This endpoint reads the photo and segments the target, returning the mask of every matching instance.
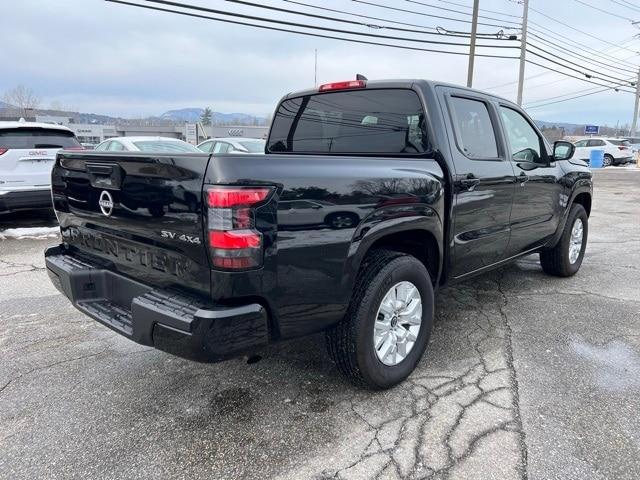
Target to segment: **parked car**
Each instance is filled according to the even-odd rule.
[[[73,149],[83,149],[71,130],[65,126],[33,122],[19,121],[17,122],[0,122],[0,213],[29,209],[52,208],[50,185],[51,169],[54,163],[56,152],[62,148]]]
[[[196,153],[200,152],[196,147],[188,143],[178,139],[167,137],[136,136],[130,137],[116,137],[105,140],[96,146],[94,150],[101,152],[107,151],[112,152],[124,152],[122,151],[135,152],[164,153]]]
[[[618,165],[629,163],[633,161],[631,146],[629,142],[625,139],[607,138],[590,138],[580,140],[575,142],[576,150],[573,157],[589,162],[591,151],[597,149],[604,150],[604,155],[603,166]]]
[[[261,139],[240,137],[231,137],[227,138],[218,138],[206,140],[198,145],[199,149],[205,152],[217,154],[230,153],[240,154],[257,153],[264,153],[266,141]]]
[[[626,139],[629,143],[632,151],[634,154],[638,152],[640,152],[640,137],[630,137]]]
[[[329,351],[339,370],[357,384],[382,390],[401,382],[411,373],[427,348],[434,315],[434,291],[445,285],[462,281],[532,253],[539,253],[543,271],[565,278],[579,271],[586,248],[592,195],[592,174],[584,162],[572,160],[574,145],[559,140],[551,148],[529,116],[514,103],[476,90],[424,80],[367,81],[358,79],[288,94],[277,106],[264,155],[161,154],[128,156],[113,152],[60,152],[53,173],[53,196],[64,242],[45,251],[46,268],[54,284],[83,313],[136,342],[199,361],[215,361],[252,352],[270,343],[325,331]],[[328,195],[339,205],[368,206],[352,228],[329,229],[320,224],[289,230],[280,209],[283,199],[302,197],[321,206]],[[147,213],[126,209],[131,183],[150,184],[172,201],[179,202],[178,186],[197,199],[187,211],[167,211],[164,216],[150,219]]]

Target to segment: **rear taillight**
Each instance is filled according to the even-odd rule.
[[[621,150],[625,150],[628,148],[625,146],[618,146],[618,149]]]
[[[255,208],[266,201],[273,189],[269,187],[238,187],[213,186],[205,188],[205,199],[207,207],[207,239],[212,262],[215,267],[234,270],[261,267],[263,260],[263,238],[261,233],[255,229]]]
[[[0,155],[2,155],[8,151],[8,148],[0,147]]]

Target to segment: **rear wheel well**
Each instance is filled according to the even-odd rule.
[[[439,270],[440,255],[437,241],[435,237],[431,232],[424,230],[409,230],[387,235],[375,241],[371,246],[368,252],[377,249],[385,249],[405,253],[414,256],[424,264],[430,275],[432,283],[435,283]]]
[[[590,215],[592,200],[590,194],[589,194],[585,192],[578,194],[575,198],[573,202],[579,204],[583,206],[587,214],[587,216],[591,216]]]

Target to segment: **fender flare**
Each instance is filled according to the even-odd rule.
[[[373,244],[386,236],[412,230],[421,230],[431,234],[434,238],[437,245],[439,258],[436,272],[429,272],[434,276],[433,280],[437,286],[442,271],[443,261],[443,227],[437,212],[432,208],[423,204],[410,205],[411,215],[407,215],[407,205],[395,206],[376,210],[363,220],[354,233],[347,255],[342,280],[342,290],[346,295],[346,303],[350,299],[362,261]]]
[[[550,248],[556,245],[560,238],[564,230],[570,209],[576,198],[579,194],[586,193],[591,197],[593,196],[592,185],[591,183],[585,180],[578,182],[569,195],[561,220],[558,224],[558,227],[555,233],[547,243],[545,247]]]

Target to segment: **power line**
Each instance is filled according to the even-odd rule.
[[[244,0],[224,0],[232,3],[286,13],[336,22],[362,26],[374,29],[382,29],[437,36],[440,35],[465,38],[469,38],[468,35],[464,35],[452,33],[428,32],[413,29],[409,29],[389,26],[381,24],[373,24],[357,21],[337,18],[331,16],[315,14],[301,11],[265,5]],[[283,0],[286,2],[303,6],[316,8],[324,10],[346,14],[350,13],[331,9],[327,9],[323,7],[318,7],[299,2],[288,0]],[[510,38],[499,38],[497,34],[493,34],[496,40],[508,41]],[[366,18],[374,19],[372,17],[365,17]],[[387,21],[382,19],[376,19],[378,20]],[[398,23],[403,24],[400,22],[393,22]],[[433,30],[437,30],[435,27]]]
[[[354,2],[368,5],[389,10],[396,11],[424,16],[429,17],[443,19],[462,23],[471,24],[471,20],[458,19],[454,18],[430,14],[423,12],[384,5],[379,4],[368,1],[362,0],[351,0]],[[478,25],[489,26],[512,30],[517,30],[517,27],[511,27],[499,24],[488,23],[484,22],[478,22]],[[507,23],[514,23],[512,22],[504,22]]]
[[[636,6],[632,5],[627,2],[623,0],[609,0],[613,3],[624,7],[636,12],[640,13],[640,8]]]
[[[563,25],[563,26],[580,33],[587,36],[595,39],[603,43],[613,46],[617,46],[616,44],[603,39],[587,32],[578,29],[566,23],[562,22],[531,7],[530,8],[531,10],[538,14],[559,24]]]
[[[530,101],[528,105],[536,104],[543,102],[547,102],[551,100],[560,99],[566,97],[574,96],[575,94],[579,94],[589,92],[604,91],[598,87],[591,87],[593,88],[584,89],[563,94],[545,98],[537,100]],[[613,88],[609,88],[613,90],[618,90]],[[627,91],[623,93],[628,93]]]
[[[563,59],[559,57],[553,56],[561,61],[558,61],[553,58],[546,57],[546,56],[534,51],[527,48],[527,52],[537,57],[564,68],[573,71],[582,75],[587,78],[592,78],[611,83],[616,83],[611,80],[609,80],[598,75],[583,72],[583,71],[568,66],[564,63],[569,63],[581,67],[581,65],[576,64]],[[617,85],[622,86],[626,86],[623,79],[621,79],[604,74],[601,75],[607,76],[618,82],[624,82],[622,83],[617,83]],[[540,50],[547,54],[548,52],[534,45],[530,44],[528,45],[532,47]]]
[[[421,1],[415,0],[404,0],[405,2],[419,5],[430,8],[433,8],[463,15],[469,16],[472,14],[458,10],[440,6],[426,3]],[[493,17],[481,15],[478,15],[478,18],[483,18],[488,20],[492,20],[509,23],[516,25],[519,25],[519,22],[511,21]]]
[[[565,58],[559,57],[559,56],[532,43],[528,42],[528,46],[532,47],[550,56],[563,62],[558,64],[566,68],[571,69],[571,67],[564,65],[564,63],[588,70],[595,72],[596,70],[592,67],[588,68],[583,65],[573,62]],[[610,79],[621,82],[624,82],[624,80],[618,77],[601,72],[599,75],[610,78]],[[598,78],[597,73],[593,75],[587,72],[581,72],[575,69],[573,70],[582,73],[586,76],[588,75],[594,78]],[[530,52],[536,55],[538,55],[534,52]],[[546,58],[547,60],[551,61],[550,59]],[[603,80],[607,79],[601,78]]]
[[[586,83],[590,83],[595,85],[604,86],[615,88],[620,87],[620,85],[615,85],[613,86],[600,83],[590,80],[586,78],[576,76],[563,71],[561,71],[534,61],[527,58],[526,62],[533,65],[543,68],[562,75],[582,81]],[[626,90],[619,89],[626,92],[633,93],[633,92]],[[113,1],[115,0],[108,0]]]
[[[563,35],[533,21],[528,22],[539,29],[544,30],[544,32],[529,28],[529,30],[539,34],[540,35],[549,35],[557,41],[567,42],[584,51],[605,60],[609,60],[611,57],[604,55],[597,50],[587,47],[583,44]],[[619,50],[628,50],[637,55],[639,55],[637,51],[630,50],[624,46],[625,40],[616,45],[612,45],[601,50],[604,51],[608,49]],[[636,67],[637,66],[628,62],[626,63],[630,66]]]
[[[550,105],[568,101],[604,92],[612,89],[611,86],[603,89],[593,92],[574,96],[569,98],[558,100],[553,101],[531,106],[528,105],[524,108],[531,109],[538,108]]]
[[[461,32],[453,31],[439,27],[435,27],[386,19],[379,17],[370,16],[342,10],[319,6],[293,0],[281,0],[284,2],[301,6],[322,11],[337,13],[344,15],[372,20],[380,21],[392,24],[401,25],[425,29],[434,31],[434,33],[424,32],[422,33],[437,34],[458,37],[469,38],[471,32]],[[501,40],[510,40],[508,36],[504,38],[500,38],[500,32],[494,33],[477,33],[477,37],[495,37]],[[380,28],[391,28],[381,24]]]
[[[322,34],[256,24],[221,18],[212,17],[205,15],[158,7],[150,5],[144,5],[122,0],[104,0],[108,2],[135,7],[149,10],[158,11],[219,22],[252,27],[266,30],[277,31],[301,35],[349,42],[354,43],[395,48],[407,50],[449,54],[456,55],[467,55],[469,53],[444,50],[432,49],[402,45],[370,41]],[[512,56],[485,54],[477,54],[477,56],[489,58],[513,59],[517,58]],[[271,19],[265,19],[260,21],[270,22],[274,20]],[[463,44],[455,44],[459,46],[466,46]],[[422,43],[433,43],[426,41]],[[315,27],[306,27],[309,28],[317,28]],[[354,32],[347,32],[351,34]]]
[[[585,2],[581,0],[573,0],[576,2],[590,8],[605,14],[627,21],[632,21],[627,17],[625,17],[600,8]]]
[[[468,44],[433,40],[424,40],[413,38],[382,35],[371,33],[358,32],[354,31],[288,21],[239,13],[235,12],[231,12],[166,0],[143,0],[148,3],[152,3],[204,12],[212,14],[228,16],[248,20],[259,21],[294,27],[304,28],[328,32],[352,35],[387,40],[403,41],[424,44],[444,45],[453,46],[468,46]],[[517,46],[501,45],[477,45],[482,47],[499,48],[518,48]],[[224,0],[229,2],[249,4],[249,2],[238,0]],[[272,8],[277,9],[277,7],[263,7],[266,8]]]
[[[517,15],[509,14],[492,10],[486,9],[481,9],[478,11],[483,12],[489,13],[515,18],[519,20],[520,20],[521,17]],[[473,9],[473,7],[468,5],[463,4],[447,0],[438,0],[438,1],[447,3],[448,4],[462,7],[470,9]]]
[[[532,32],[528,33],[537,40],[546,44],[553,48],[567,53],[571,56],[577,57],[590,64],[607,68],[611,68],[615,70],[626,71],[630,73],[635,73],[632,69],[625,68],[618,65],[616,65],[597,60],[594,60],[587,56],[582,54],[556,43],[546,39],[544,37],[540,36]]]

